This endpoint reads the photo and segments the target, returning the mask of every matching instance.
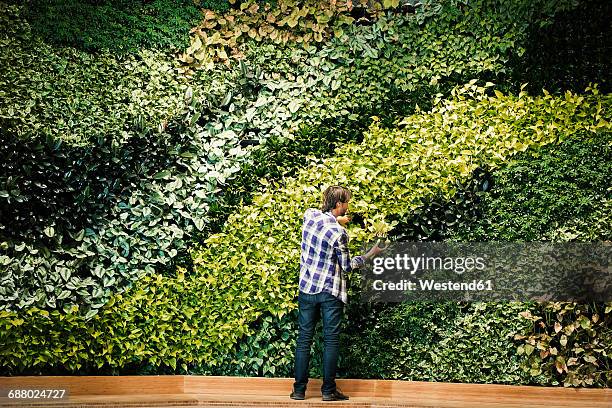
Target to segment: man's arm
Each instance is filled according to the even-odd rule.
[[[349,272],[353,269],[362,268],[365,264],[365,260],[364,256],[356,256],[351,259],[348,247],[348,233],[344,230],[336,242],[334,250],[337,256],[338,261],[340,266],[344,272]]]

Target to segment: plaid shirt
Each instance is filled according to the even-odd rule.
[[[348,246],[348,233],[337,221],[335,217],[331,212],[323,212],[317,209],[310,208],[305,211],[302,232],[299,290],[308,294],[315,294],[323,292],[327,292],[339,298],[343,303],[347,303],[346,282],[345,273],[365,265],[365,258],[361,256],[350,257]]]

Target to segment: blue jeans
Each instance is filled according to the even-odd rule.
[[[332,394],[336,389],[335,380],[338,356],[340,327],[344,303],[330,293],[324,292],[316,294],[307,294],[300,291],[298,295],[298,335],[295,356],[295,375],[294,392],[305,392],[308,380],[310,353],[315,328],[320,311],[322,317],[324,345],[323,362],[323,383],[321,389],[322,394]]]

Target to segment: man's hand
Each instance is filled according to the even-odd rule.
[[[345,228],[349,221],[350,223],[351,217],[349,216],[346,215],[342,216],[337,216],[336,219],[339,224],[341,224]]]

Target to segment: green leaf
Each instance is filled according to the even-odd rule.
[[[170,170],[164,170],[157,173],[153,176],[153,178],[158,180],[161,179],[168,179],[171,174]]]
[[[293,100],[289,103],[288,108],[291,113],[296,113],[299,109],[299,104],[297,100]]]

